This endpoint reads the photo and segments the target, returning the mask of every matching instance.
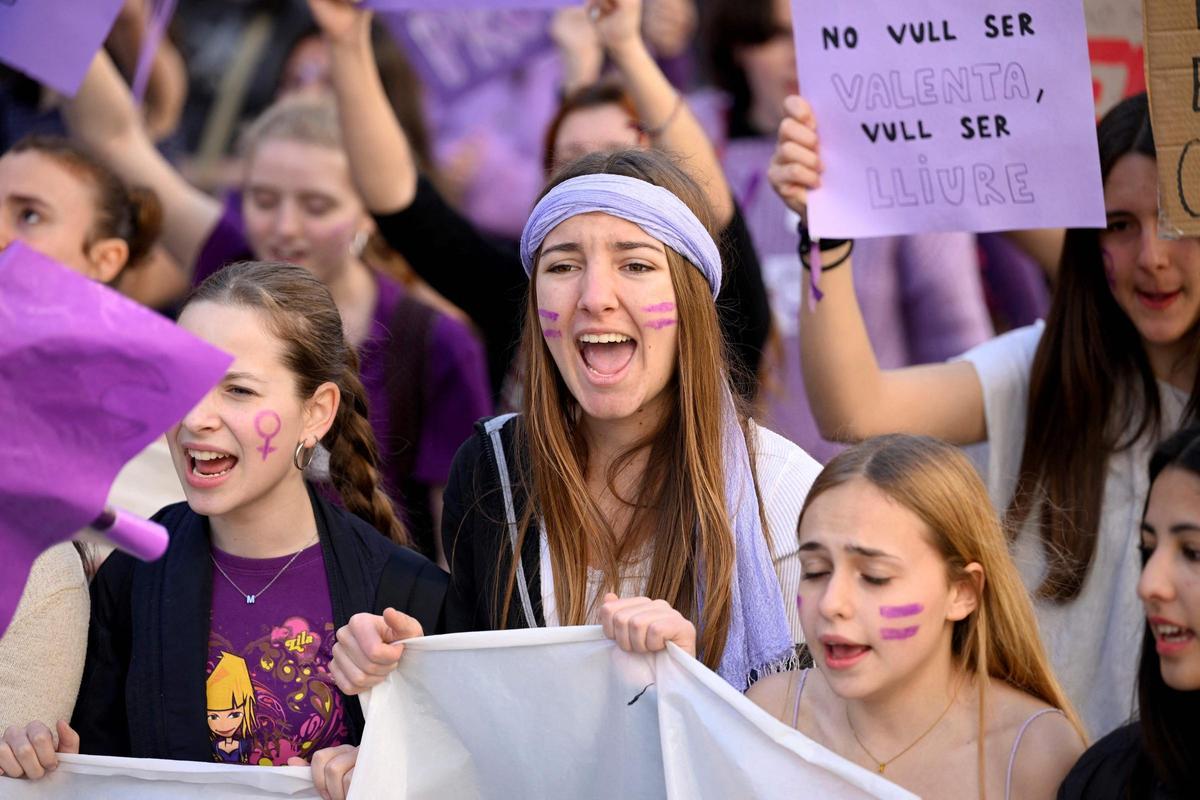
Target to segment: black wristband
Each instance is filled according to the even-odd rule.
[[[833,239],[825,238],[817,240],[817,247],[820,252],[827,252],[838,248],[847,243],[853,241],[848,239]],[[813,241],[803,220],[798,223],[797,228],[800,238],[800,246],[801,252],[806,252],[812,249]]]
[[[846,253],[832,263],[821,265],[821,272],[825,272],[840,266],[848,260],[853,250],[854,241],[850,239],[827,239],[817,239],[817,248],[820,253],[830,252],[848,244],[849,248]],[[813,242],[805,225],[802,220],[798,225],[798,230],[800,237],[799,256],[803,269],[811,271],[810,255]]]

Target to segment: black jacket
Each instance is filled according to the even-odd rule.
[[[493,630],[501,628],[501,614],[509,572],[513,565],[512,532],[508,524],[501,472],[493,437],[486,431],[489,423],[512,417],[498,432],[514,509],[514,520],[521,521],[527,504],[526,479],[518,474],[521,463],[528,463],[517,443],[525,440],[519,429],[524,423],[519,416],[505,415],[476,423],[476,433],[461,446],[454,459],[444,498],[442,529],[444,550],[452,570],[446,603],[446,628],[458,631]],[[514,591],[503,627],[510,629],[545,625],[541,600],[539,536],[536,527],[531,525],[524,537],[521,549],[526,588],[534,619],[527,619],[519,591]]]
[[[388,214],[375,215],[376,226],[390,247],[400,253],[422,279],[469,315],[482,332],[493,387],[497,393],[508,372],[520,335],[527,281],[516,243],[487,237],[448,204],[424,176],[418,182],[415,198],[407,208]],[[717,305],[721,329],[735,359],[735,382],[738,392],[751,400],[757,389],[756,377],[771,324],[771,311],[759,261],[749,230],[738,208],[734,216],[717,238],[725,274]]]
[[[101,567],[91,585],[91,611],[85,668],[71,724],[80,735],[82,753],[202,761],[212,760],[206,720],[205,672],[211,616],[212,567],[208,520],[180,503],[164,508],[153,518],[171,533],[167,553],[156,562],[145,563],[117,551]],[[324,500],[309,487],[329,584],[334,622],[340,628],[355,612],[380,612],[389,605],[418,619],[426,633],[441,632],[447,576],[429,560],[395,544],[364,521]],[[351,743],[359,743],[364,720],[357,698],[347,697],[345,706]]]

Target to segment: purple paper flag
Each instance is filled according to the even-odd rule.
[[[152,0],[150,12],[143,35],[143,40],[131,88],[134,96],[140,103],[144,98],[155,58],[177,6],[177,0]]]
[[[75,94],[93,58],[103,43],[119,13],[124,0],[0,0],[0,60],[35,79],[67,95]]]
[[[792,0],[800,90],[812,105],[821,137],[822,186],[810,195],[808,227],[814,237],[845,238],[899,235],[938,231],[989,231],[1053,227],[1104,227],[1105,221],[1096,134],[1092,83],[1081,0],[1028,0],[1010,11],[989,4],[956,0],[861,0],[833,3],[822,0]]]
[[[420,75],[427,89],[437,96],[440,103],[448,103],[460,95],[508,74],[554,46],[549,35],[550,14],[544,11],[496,10],[398,11],[383,15],[383,19]]]
[[[0,635],[6,629],[21,595],[32,563],[44,550],[71,537],[102,515],[112,482],[123,465],[184,416],[221,379],[233,358],[200,340],[154,312],[18,243],[0,252],[0,439],[5,445],[0,470]],[[138,528],[126,516],[117,522],[122,535],[137,536]]]

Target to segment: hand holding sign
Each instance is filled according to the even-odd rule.
[[[822,121],[826,187],[811,196],[809,226],[815,237],[841,238],[958,230],[981,231],[1064,226],[1093,227],[1105,224],[1081,0],[1031,0],[1009,10],[995,5],[955,0],[865,0],[834,4],[812,0],[793,0],[798,70],[802,89]]]
[[[807,217],[808,192],[820,187],[820,177],[824,167],[820,159],[815,119],[810,105],[804,98],[792,96],[785,99],[785,116],[780,125],[778,137],[779,142],[768,169],[768,181],[787,206],[803,218]]]

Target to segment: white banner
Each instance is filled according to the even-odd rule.
[[[351,800],[439,798],[733,798],[914,798],[910,793],[831,752],[766,713],[677,647],[653,657],[624,654],[594,626],[445,635],[407,642],[401,668],[367,697],[367,725],[350,793]]]
[[[213,800],[253,800],[261,798],[291,798],[295,800],[319,800],[307,767],[266,767],[150,759],[123,758],[65,754],[60,756],[60,765],[55,771],[39,781],[0,778],[0,796],[6,800]]]

